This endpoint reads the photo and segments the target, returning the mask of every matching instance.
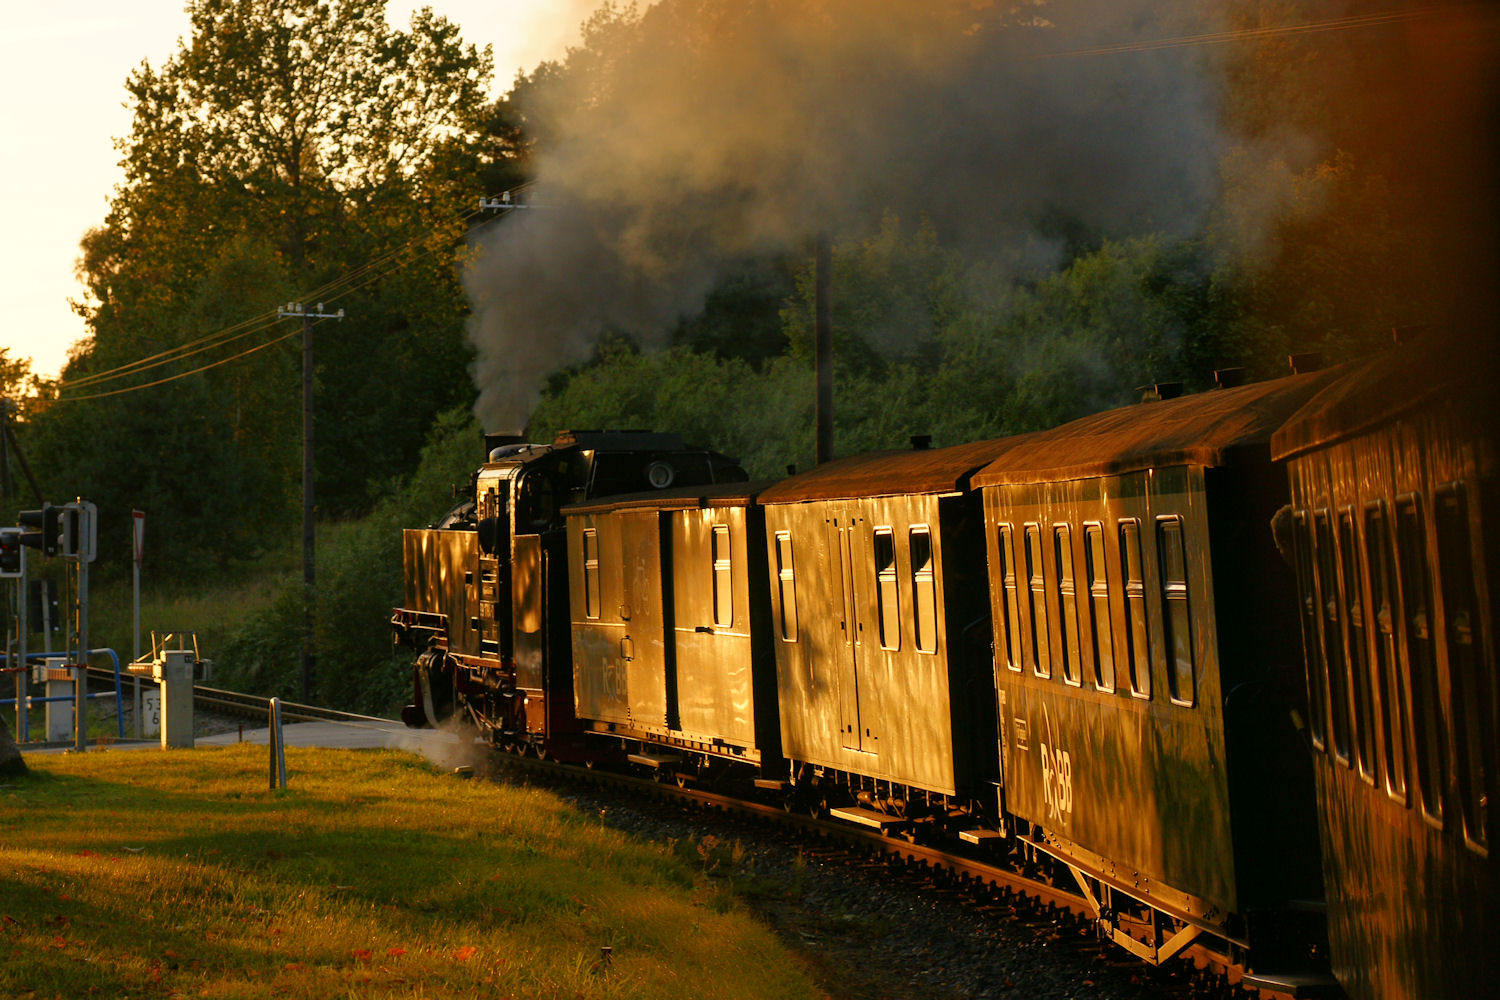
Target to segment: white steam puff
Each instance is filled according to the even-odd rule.
[[[477,414],[486,429],[523,427],[549,372],[587,358],[600,332],[612,327],[654,347],[680,319],[697,313],[721,269],[738,257],[801,245],[820,229],[842,240],[870,231],[886,211],[930,220],[945,243],[987,251],[1019,246],[1065,225],[1110,234],[1142,227],[1181,234],[1199,226],[1213,199],[1222,145],[1217,116],[1219,77],[1211,47],[1081,55],[1055,53],[1203,32],[1223,27],[1140,0],[1072,0],[998,5],[984,0],[663,0],[620,33],[629,43],[574,73],[528,114],[548,138],[528,200],[549,207],[517,212],[489,229],[465,278],[474,309],[470,335],[476,347]]]

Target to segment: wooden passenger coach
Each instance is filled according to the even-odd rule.
[[[1500,930],[1500,883],[1493,802],[1497,783],[1496,603],[1497,497],[1492,357],[1474,356],[1451,342],[1417,342],[1376,357],[1309,402],[1274,438],[1275,451],[1289,466],[1312,740],[1335,973],[1354,999],[1455,998],[1482,995],[1500,978],[1495,939]]]
[[[968,476],[1008,443],[983,442],[944,449],[881,453],[836,461],[768,488],[759,497],[764,509],[783,752],[807,781],[812,769],[828,784],[849,785],[853,774],[889,784],[861,800],[900,813],[916,790],[949,797],[973,786],[976,758],[982,771],[993,757],[993,694],[987,670],[988,616],[984,603],[983,529],[976,495],[968,491]]]
[[[1269,462],[1271,432],[1328,379],[1316,373],[1114,410],[1021,439],[973,478],[983,492],[1005,807],[1024,827],[1017,833],[1070,866],[1118,941],[1152,961],[1167,958],[1204,930],[1284,969],[1303,960],[1268,947],[1266,938],[1283,932],[1294,901],[1318,899],[1318,864],[1307,757],[1293,723],[1299,708],[1295,608],[1270,596],[1288,592],[1292,569],[1277,555],[1269,524],[1285,497],[1284,478]],[[1151,912],[1139,942],[1110,920],[1142,902]]]
[[[567,508],[574,705],[589,731],[637,750],[636,757],[651,765],[682,763],[682,752],[755,764],[778,759],[773,670],[770,656],[763,520],[751,485],[740,483],[691,490],[618,497]]]

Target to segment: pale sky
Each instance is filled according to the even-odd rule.
[[[0,32],[0,93],[4,94],[0,131],[0,214],[3,223],[0,343],[13,358],[31,358],[33,372],[51,377],[60,371],[70,345],[88,332],[67,301],[84,293],[73,273],[83,232],[104,221],[109,194],[121,178],[113,140],[130,132],[130,114],[124,107],[126,77],[143,59],[158,67],[174,53],[188,26],[183,0],[73,0],[62,5],[4,0],[5,31]],[[389,0],[388,20],[404,28],[413,8],[427,5],[459,26],[465,42],[493,46],[496,94],[507,90],[517,71],[562,54],[598,0]]]

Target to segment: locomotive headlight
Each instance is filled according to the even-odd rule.
[[[646,469],[646,474],[648,481],[653,488],[664,489],[672,485],[675,480],[675,469],[669,462],[658,460],[649,464]]]

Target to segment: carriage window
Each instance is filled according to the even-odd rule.
[[[1313,743],[1320,750],[1326,749],[1325,724],[1328,709],[1327,704],[1325,673],[1318,627],[1319,615],[1312,549],[1312,536],[1307,511],[1298,510],[1293,514],[1293,534],[1302,636],[1307,670],[1308,696],[1308,724]]]
[[[1039,525],[1028,523],[1025,527],[1026,567],[1029,587],[1030,649],[1033,672],[1040,677],[1051,677],[1051,669],[1045,609],[1046,600],[1044,579],[1042,546]]]
[[[1090,597],[1094,683],[1102,691],[1113,691],[1115,684],[1112,645],[1111,620],[1106,570],[1107,562],[1102,526],[1098,524],[1085,525],[1085,568]]]
[[[1376,689],[1381,700],[1382,710],[1378,725],[1383,758],[1383,780],[1388,794],[1397,801],[1406,802],[1406,760],[1407,725],[1405,689],[1397,655],[1395,613],[1393,602],[1395,578],[1385,502],[1376,500],[1365,507],[1365,550],[1371,590],[1371,627],[1374,632],[1374,669]]]
[[[732,551],[729,526],[723,525],[713,525],[711,541],[713,568],[714,625],[720,627],[730,627],[733,623]]]
[[[596,619],[600,618],[600,569],[598,549],[597,530],[591,528],[583,530],[583,554],[585,601],[585,614],[587,618]]]
[[[1065,681],[1071,685],[1082,686],[1077,600],[1074,569],[1074,556],[1069,525],[1064,524],[1054,525],[1053,540],[1055,575],[1062,644],[1060,653]]]
[[[784,641],[793,642],[797,641],[798,631],[792,541],[788,531],[779,531],[775,533],[777,573],[780,602],[780,629],[781,637]]]
[[[1126,612],[1124,622],[1127,644],[1129,673],[1132,695],[1143,698],[1151,698],[1148,632],[1139,520],[1123,520],[1118,523],[1122,577],[1125,585]]]
[[[909,538],[913,583],[916,641],[918,650],[925,653],[935,653],[938,645],[937,606],[935,575],[935,563],[930,532],[926,526],[912,528]]]
[[[876,570],[879,637],[881,647],[888,650],[900,649],[900,626],[899,601],[894,540],[892,530],[888,527],[877,527],[874,532],[872,552]]]
[[[1433,637],[1430,626],[1431,603],[1424,518],[1419,495],[1408,493],[1397,498],[1396,512],[1398,572],[1401,585],[1405,651],[1411,684],[1413,743],[1415,751],[1414,765],[1420,801],[1425,815],[1440,824],[1443,815],[1441,795],[1447,777],[1443,752],[1446,742],[1440,710]]]
[[[1353,740],[1360,776],[1373,785],[1375,760],[1374,733],[1371,723],[1371,709],[1372,693],[1367,658],[1367,630],[1358,553],[1354,537],[1352,509],[1346,507],[1338,512],[1339,549],[1342,574],[1350,683],[1353,696]]]
[[[1002,583],[1001,608],[1001,619],[1002,642],[1000,646],[1007,668],[1017,672],[1021,671],[1018,579],[1012,544],[1012,527],[1008,524],[999,524],[997,532],[997,560],[998,575]]]
[[[1182,521],[1179,517],[1158,518],[1156,523],[1165,637],[1165,653],[1170,659],[1167,671],[1170,699],[1177,705],[1192,706],[1195,701],[1195,688],[1189,596]]]
[[[1494,759],[1494,734],[1487,722],[1492,695],[1489,685],[1492,667],[1481,663],[1484,647],[1478,634],[1480,627],[1467,492],[1462,482],[1446,484],[1437,491],[1434,512],[1451,679],[1451,714],[1457,753],[1456,766],[1460,804],[1467,838],[1482,849],[1487,843],[1487,785],[1494,776],[1485,774],[1485,762]]]
[[[1330,738],[1335,757],[1346,764],[1350,762],[1349,732],[1348,673],[1345,661],[1338,584],[1337,554],[1330,515],[1327,510],[1317,510],[1314,515],[1314,526],[1320,602],[1323,620],[1323,659],[1327,668],[1327,687],[1331,713]]]

